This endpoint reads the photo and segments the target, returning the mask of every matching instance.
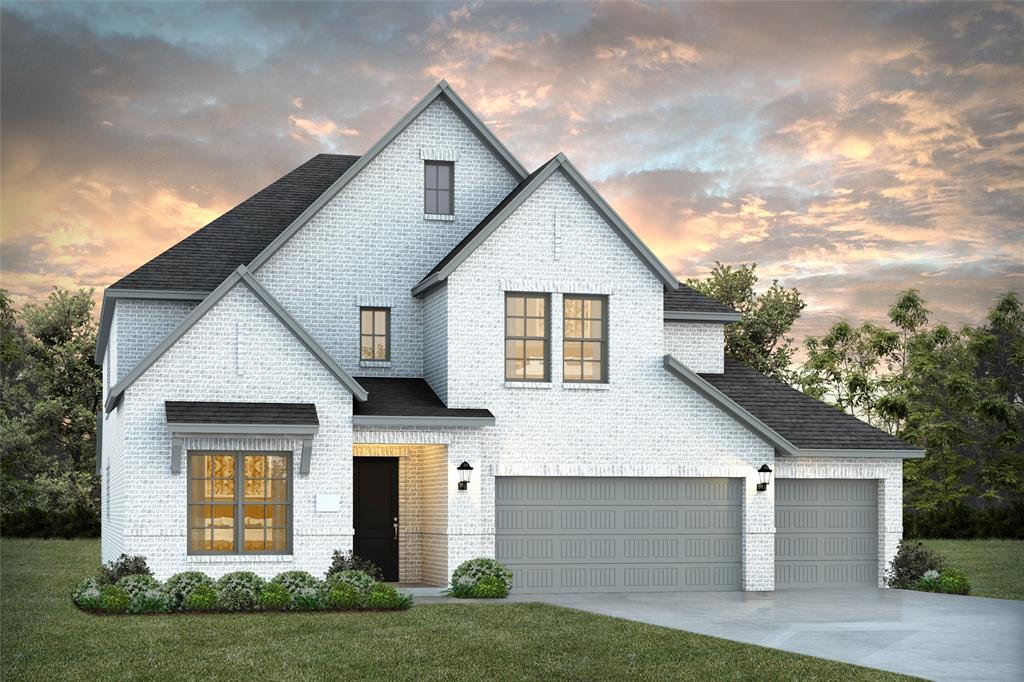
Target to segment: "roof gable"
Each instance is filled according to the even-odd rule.
[[[561,170],[575,187],[631,249],[664,284],[669,290],[680,287],[677,279],[604,200],[562,152],[527,176],[448,254],[413,288],[412,293],[419,296],[439,285],[470,255],[555,172]]]
[[[362,401],[367,399],[367,391],[329,356],[325,351],[252,275],[246,267],[242,264],[212,292],[159,344],[120,381],[111,389],[104,407],[108,413],[119,403],[127,389],[140,377],[229,292],[238,284],[246,286],[256,298],[272,312],[280,321],[321,363],[341,383],[349,390],[356,399]]]

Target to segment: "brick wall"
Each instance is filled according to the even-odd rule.
[[[683,322],[666,322],[664,326],[665,352],[671,355],[695,372],[710,373],[724,373],[724,325],[719,323]]]
[[[116,299],[114,318],[116,333],[111,335],[110,343],[116,349],[116,383],[130,371],[172,331],[198,304],[194,301],[177,301],[134,299]]]

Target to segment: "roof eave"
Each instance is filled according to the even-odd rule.
[[[486,427],[495,425],[495,416],[485,417],[442,416],[367,415],[353,415],[352,420],[353,427],[371,427],[388,426],[433,428],[444,427]]]
[[[742,314],[735,312],[712,312],[690,311],[665,311],[663,316],[665,321],[672,322],[706,322],[723,323],[725,324],[738,322],[742,320]]]
[[[816,448],[801,448],[790,455],[799,458],[868,458],[891,459],[920,459],[925,457],[926,451],[919,449],[871,449],[849,448],[842,449]]]
[[[173,435],[192,434],[201,435],[214,434],[277,435],[292,435],[305,436],[316,435],[319,430],[319,425],[309,424],[308,425],[271,423],[261,424],[247,424],[231,422],[215,423],[197,423],[167,422],[168,431]]]

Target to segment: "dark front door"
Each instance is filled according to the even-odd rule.
[[[399,459],[391,457],[355,457],[354,462],[354,553],[361,558],[371,561],[382,569],[384,581],[399,581],[399,560],[398,522],[399,516],[398,476]]]

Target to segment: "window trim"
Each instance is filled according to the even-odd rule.
[[[424,159],[423,192],[423,209],[424,215],[454,216],[455,198],[455,183],[454,162],[441,160]],[[448,190],[444,190],[427,187],[427,169],[429,165],[438,166],[447,166],[449,169],[449,174],[450,186]],[[449,195],[449,212],[431,211],[427,210],[427,191],[441,192],[447,191]]]
[[[563,294],[562,307],[563,318],[562,331],[562,360],[563,364],[562,373],[563,383],[576,384],[605,384],[609,383],[608,351],[610,331],[609,324],[609,296],[602,294],[568,294]],[[581,337],[568,338],[565,334],[566,310],[566,299],[590,300],[602,301],[602,316],[600,320],[602,324],[602,334],[599,340],[602,346],[601,351],[601,376],[600,380],[576,379],[565,379],[565,342],[593,342],[594,340]],[[592,318],[578,318],[581,322]]]
[[[187,454],[185,482],[186,486],[185,535],[187,556],[272,556],[291,555],[293,551],[294,527],[294,460],[292,451],[260,450],[226,450],[189,450]],[[283,505],[287,509],[286,546],[284,550],[271,550],[247,551],[244,547],[244,499],[241,494],[244,487],[244,463],[240,461],[245,455],[268,456],[284,456],[287,460],[288,481],[287,490],[287,500]],[[235,459],[233,514],[235,551],[194,551],[191,546],[191,523],[190,512],[193,504],[202,504],[193,502],[191,467],[192,456],[210,456],[212,455],[232,455]]]
[[[391,339],[391,308],[383,306],[359,306],[359,347],[358,354],[360,362],[390,362],[392,358]],[[385,331],[384,335],[385,353],[384,358],[364,358],[362,352],[362,338],[368,335],[363,333],[362,322],[362,315],[364,311],[369,311],[373,312],[382,311],[385,313]],[[371,339],[380,336],[371,330]]]
[[[536,292],[506,291],[503,298],[502,313],[503,333],[502,356],[502,364],[504,381],[508,382],[529,383],[551,383],[551,294],[546,292]],[[508,340],[536,341],[539,337],[520,336],[509,336],[507,327],[509,316],[507,311],[508,299],[513,297],[541,298],[545,301],[544,322],[545,326],[544,345],[544,376],[539,379],[525,378],[525,368],[523,378],[509,377],[507,373],[507,364],[508,360],[506,348]],[[524,308],[524,335],[526,317]]]

